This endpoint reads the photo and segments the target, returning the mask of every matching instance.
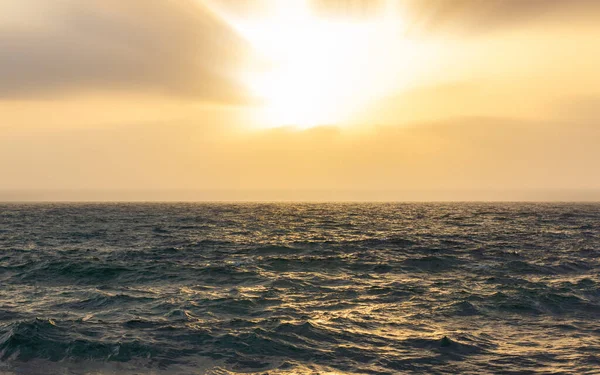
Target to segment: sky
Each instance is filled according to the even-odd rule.
[[[600,200],[600,2],[593,0],[130,0],[1,0],[0,5],[0,200],[575,200]]]

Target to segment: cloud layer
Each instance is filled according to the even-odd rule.
[[[593,0],[433,0],[310,0],[315,8],[330,16],[338,15],[359,16],[367,16],[375,12],[386,4],[396,4],[398,9],[408,10],[409,15],[407,21],[409,29],[430,32],[442,29],[446,30],[450,29],[476,33],[530,21],[551,12],[587,12],[600,10],[600,2]]]
[[[233,30],[203,7],[200,0],[165,1],[161,0],[4,0],[0,8],[3,15],[0,19],[0,98],[25,98],[49,96],[57,93],[114,89],[138,91],[152,91],[169,95],[195,97],[205,100],[232,103],[248,102],[248,98],[236,75],[251,56],[249,48]],[[474,33],[529,20],[548,12],[595,11],[600,10],[600,2],[593,0],[521,0],[517,1],[495,0],[401,0],[397,3],[408,8],[411,14],[408,27],[433,33],[440,29],[466,30]],[[332,14],[343,14],[347,12],[369,12],[385,0],[313,0],[314,7]],[[235,12],[250,11],[260,5],[268,4],[269,0],[246,1],[212,0]],[[23,17],[19,22],[13,19]]]
[[[132,0],[88,0],[84,2],[72,0],[5,0],[9,2],[19,2],[19,9],[32,11],[50,1],[52,11],[37,17],[40,22],[36,27],[16,27],[6,22],[0,24],[0,97],[36,97],[65,91],[115,89],[155,91],[172,95],[193,96],[212,101],[237,102],[242,100],[243,92],[232,75],[244,57],[245,45],[233,32],[192,1]]]

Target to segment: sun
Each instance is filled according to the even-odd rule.
[[[350,120],[352,115],[399,85],[399,81],[410,77],[410,63],[419,49],[409,39],[402,37],[403,22],[394,1],[389,1],[374,15],[367,17],[324,17],[315,12],[308,0],[269,1],[267,8],[260,15],[251,17],[235,17],[212,5],[227,22],[243,37],[247,40],[263,63],[259,68],[247,69],[240,78],[260,103],[259,122],[269,127],[288,126],[307,128],[322,125],[341,124]]]

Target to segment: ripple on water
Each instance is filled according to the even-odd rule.
[[[272,374],[525,373],[598,373],[600,338],[600,238],[595,231],[600,220],[600,205],[534,204],[431,204],[112,204],[0,205],[0,374],[266,374]]]

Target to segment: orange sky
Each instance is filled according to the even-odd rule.
[[[600,73],[600,3],[592,0],[554,1],[394,0],[291,0],[285,3],[273,0],[183,0],[168,2],[157,0],[4,0],[0,6],[0,199],[258,199],[343,200],[600,199],[600,172]]]

